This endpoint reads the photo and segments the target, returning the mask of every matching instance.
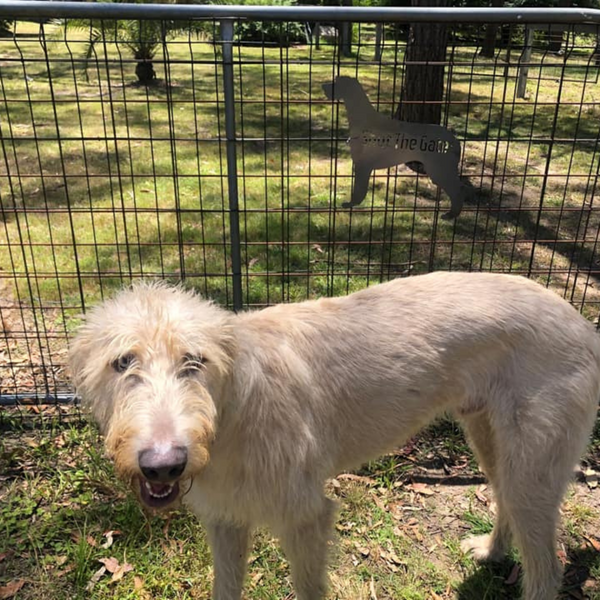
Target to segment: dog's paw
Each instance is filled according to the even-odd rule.
[[[466,554],[470,553],[476,562],[497,562],[502,560],[505,555],[504,550],[496,547],[493,544],[492,535],[482,535],[480,536],[474,536],[467,538],[461,542],[461,550]]]

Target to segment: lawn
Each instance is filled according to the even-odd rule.
[[[346,116],[340,106],[327,100],[320,86],[338,74],[357,76],[379,111],[390,114],[401,85],[402,48],[390,40],[379,63],[372,62],[372,29],[366,28],[354,57],[341,59],[331,46],[282,48],[235,46],[234,54],[240,230],[244,304],[251,306],[344,292],[392,277],[442,268],[507,271],[536,275],[594,315],[588,282],[575,279],[573,270],[590,268],[599,218],[591,203],[600,110],[588,48],[570,53],[567,63],[540,50],[532,59],[545,69],[530,68],[528,99],[514,99],[518,52],[513,50],[511,63],[477,58],[475,47],[456,45],[448,73],[446,122],[463,142],[462,174],[473,188],[473,198],[457,221],[441,221],[449,200],[426,179],[401,166],[390,175],[380,170],[362,207],[351,211],[340,208],[352,186]],[[47,32],[43,45],[32,26],[24,26],[23,38],[1,42],[4,155],[0,168],[4,228],[0,232],[0,262],[10,266],[22,295],[29,296],[31,284],[40,303],[61,302],[67,314],[136,276],[156,276],[177,280],[182,277],[217,301],[231,303],[230,223],[227,201],[223,87],[220,49],[203,39],[179,38],[166,45],[154,62],[160,81],[150,88],[135,85],[134,63],[121,45],[98,48],[89,70],[89,83],[81,75],[83,34],[70,34],[67,43]]]
[[[186,511],[166,516],[145,515],[130,492],[115,480],[112,468],[102,453],[98,433],[90,426],[82,425],[47,430],[4,431],[0,441],[0,598],[9,585],[22,586],[15,597],[19,600],[103,599],[210,599],[211,559],[202,528]],[[479,567],[459,550],[460,539],[471,533],[489,532],[495,509],[491,492],[477,468],[458,428],[451,421],[441,421],[403,448],[355,473],[344,473],[328,484],[329,495],[338,499],[341,507],[336,526],[336,549],[332,548],[330,600],[422,600],[441,599],[480,600],[518,599],[519,595],[517,555],[513,554],[502,564]],[[583,464],[583,469],[564,502],[559,557],[565,565],[564,598],[600,599],[600,499],[594,474],[600,466],[600,435],[596,435]],[[248,567],[247,596],[248,600],[292,598],[289,567],[278,546],[266,530],[256,536]]]
[[[363,204],[352,211],[340,208],[350,193],[351,175],[345,111],[327,100],[320,86],[338,74],[358,77],[378,110],[390,115],[400,88],[402,48],[389,39],[381,62],[373,63],[373,28],[364,28],[353,57],[340,58],[334,48],[234,46],[234,69],[243,300],[246,307],[345,293],[385,279],[439,269],[500,271],[528,274],[571,300],[591,320],[598,316],[597,243],[600,215],[593,202],[600,117],[595,69],[590,66],[591,42],[582,36],[567,61],[536,48],[530,70],[527,99],[515,99],[516,65],[500,53],[497,60],[482,60],[468,44],[456,43],[448,70],[446,122],[463,142],[462,174],[473,188],[473,196],[456,222],[440,219],[450,203],[427,180],[404,167],[378,173]],[[84,308],[128,281],[142,276],[181,280],[222,304],[232,305],[230,237],[221,50],[204,38],[180,37],[163,47],[154,61],[160,81],[149,87],[135,85],[134,64],[123,46],[98,46],[86,82],[80,60],[85,33],[70,33],[66,43],[47,26],[43,38],[34,24],[18,24],[16,38],[0,38],[0,292],[2,393],[70,390],[64,365],[67,339]],[[95,430],[77,419],[69,425],[42,419],[30,430],[21,415],[40,412],[37,406],[0,412],[0,597],[34,600],[129,598],[209,598],[211,566],[202,528],[185,512],[165,517],[145,515],[128,492],[114,478]],[[494,512],[493,497],[454,423],[443,420],[405,447],[356,473],[345,473],[328,485],[329,493],[342,501],[331,572],[331,600],[435,599],[489,600],[518,598],[516,555],[496,567],[479,567],[459,551],[459,540],[470,532],[488,532]],[[595,477],[600,465],[600,435],[598,431],[564,506],[560,556],[566,567],[564,598],[600,598],[600,502]],[[268,532],[259,532],[249,563],[248,599],[292,597],[288,565]]]

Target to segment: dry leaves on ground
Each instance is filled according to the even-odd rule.
[[[25,581],[21,579],[10,582],[4,586],[0,586],[0,600],[5,600],[13,597],[24,585]]]

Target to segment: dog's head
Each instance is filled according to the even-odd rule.
[[[94,308],[87,316],[71,344],[70,361],[74,383],[83,401],[91,410],[105,437],[105,444],[119,475],[132,484],[143,504],[154,509],[173,507],[183,491],[184,485],[207,465],[221,407],[223,387],[232,364],[234,348],[230,314],[184,290],[156,283],[136,285]]]

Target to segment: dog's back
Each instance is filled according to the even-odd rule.
[[[340,440],[340,462],[333,469],[355,466],[403,441],[397,432],[407,437],[441,411],[450,410],[463,417],[486,410],[516,415],[531,408],[544,420],[573,419],[580,411],[582,420],[587,419],[600,393],[600,339],[593,327],[566,302],[544,288],[522,277],[488,274],[440,273],[396,280],[343,297],[275,307],[239,317],[241,329],[248,338],[253,370],[258,365],[269,379],[285,373],[288,382],[295,382],[286,393],[286,403],[298,406],[298,410],[323,415],[323,440]],[[243,369],[245,352],[242,348],[237,365]],[[348,416],[340,420],[334,417],[340,411]],[[341,421],[344,435],[334,429]],[[577,387],[578,394],[566,393],[569,388]],[[316,390],[307,397],[305,389]],[[248,386],[243,393],[252,395]],[[303,392],[295,398],[295,389]],[[534,409],[534,402],[544,405]]]

